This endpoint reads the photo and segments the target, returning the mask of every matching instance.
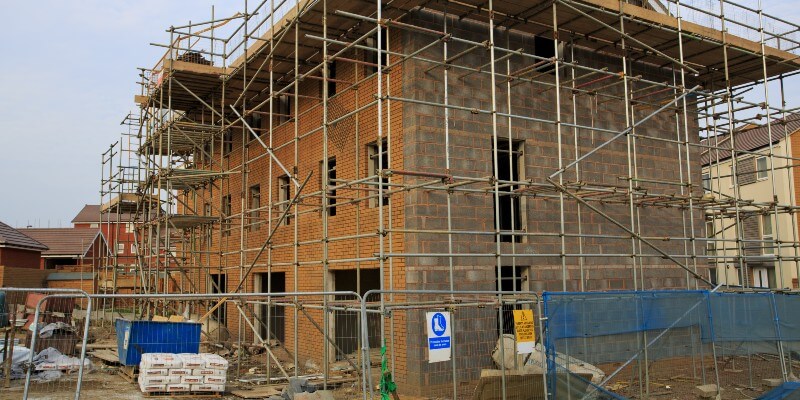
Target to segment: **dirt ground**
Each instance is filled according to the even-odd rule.
[[[159,397],[147,396],[140,392],[138,385],[130,383],[116,373],[114,368],[94,369],[84,377],[81,393],[81,398],[88,399],[121,399],[125,400],[152,399]],[[75,373],[54,382],[42,383],[32,383],[29,399],[73,399],[77,381]],[[22,398],[24,385],[24,380],[13,380],[10,389],[0,389],[0,400],[16,400]],[[342,385],[334,390],[334,395],[337,400],[361,399],[360,386],[353,387],[349,385]],[[196,396],[191,397],[198,399],[208,398],[223,399],[241,399],[231,394],[230,390],[243,389],[256,386],[237,382],[230,382],[226,387],[228,394],[222,397],[208,396],[210,397]],[[273,385],[277,390],[281,389],[283,385]]]
[[[649,392],[650,398],[667,399],[698,399],[697,385],[716,383],[713,358],[687,357],[650,362],[649,375],[650,388]],[[718,357],[719,379],[722,389],[722,398],[733,400],[756,398],[772,389],[764,385],[764,379],[781,378],[781,370],[779,360],[771,355],[756,354],[751,356]],[[647,398],[642,393],[647,393],[644,367],[634,363],[628,366],[613,378],[606,388],[629,399]],[[621,364],[598,365],[607,375],[617,369]]]
[[[633,363],[627,366],[612,379],[607,386],[609,390],[630,399],[698,399],[697,385],[717,382],[713,357],[684,357],[651,362],[648,369],[649,376],[645,375],[643,365]],[[719,380],[723,389],[722,398],[726,400],[747,400],[756,398],[771,389],[764,385],[764,379],[781,378],[780,364],[776,356],[765,354],[757,354],[750,356],[736,356],[718,357]],[[137,384],[129,382],[118,374],[119,366],[109,365],[100,360],[92,358],[93,369],[84,376],[81,398],[92,399],[154,399],[141,393]],[[267,382],[264,368],[268,357],[266,353],[255,354],[249,353],[241,358],[241,364],[233,362],[228,374],[227,395],[220,398],[229,399],[240,399],[230,391],[264,386]],[[330,379],[335,385],[332,389],[337,400],[361,399],[361,383],[347,361],[339,361],[332,365]],[[78,373],[72,373],[52,382],[32,384],[29,399],[73,399]],[[0,400],[22,399],[24,380],[13,380],[10,388],[0,390]],[[301,359],[298,374],[322,376],[319,366]],[[289,375],[294,375],[295,366],[286,355],[274,350]],[[93,337],[101,342],[114,340],[108,331],[93,331]],[[608,375],[618,369],[619,363],[597,365]],[[377,351],[370,356],[373,367],[379,365],[381,355]],[[272,376],[277,377],[282,374],[273,364]],[[360,362],[354,354],[353,362],[360,366]],[[273,385],[279,393],[283,385]],[[380,379],[376,375],[372,381],[376,382]],[[649,392],[645,386],[649,379]],[[796,363],[794,368],[800,368],[800,363]],[[380,368],[372,368],[376,374]],[[211,347],[203,351],[213,351]]]

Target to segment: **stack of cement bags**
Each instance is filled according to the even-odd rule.
[[[147,353],[142,355],[140,364],[138,380],[141,391],[145,393],[170,392],[188,392],[219,393],[224,392],[227,374],[228,361],[216,354],[182,354],[160,353]]]

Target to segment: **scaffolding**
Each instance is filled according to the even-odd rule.
[[[758,202],[741,194],[737,163],[755,151],[735,145],[742,128],[764,127],[768,133],[768,174],[793,183],[791,146],[772,149],[774,142],[791,138],[784,122],[798,109],[785,105],[785,82],[796,81],[800,66],[800,25],[752,7],[728,0],[653,1],[565,0],[524,2],[463,0],[378,2],[327,0],[244,2],[243,10],[232,16],[171,27],[165,54],[153,67],[140,70],[139,114],[129,116],[128,151],[114,145],[104,155],[103,204],[131,211],[136,234],[136,293],[185,293],[270,292],[276,272],[286,274],[285,291],[336,290],[334,271],[356,270],[354,291],[386,290],[380,301],[394,301],[394,290],[411,289],[464,290],[465,271],[483,265],[494,271],[481,290],[509,290],[503,280],[520,281],[518,266],[537,267],[525,273],[528,290],[652,289],[661,287],[708,288],[724,282],[709,267],[736,264],[741,287],[750,288],[746,242],[740,239],[747,214],[787,216],[789,225],[776,225],[772,239],[755,241],[774,248],[780,274],[781,289],[800,272],[795,198],[782,198],[772,178],[772,201]],[[713,170],[728,154],[733,166],[732,174],[719,173],[701,183],[701,155],[709,158]],[[241,316],[225,318],[232,337],[249,340],[242,319],[256,311],[239,309]],[[364,269],[378,269],[375,288],[361,281]],[[707,231],[707,222],[733,227],[716,236]],[[112,168],[112,159],[125,155],[131,163]],[[392,326],[381,326],[381,336],[394,338]],[[318,328],[328,336],[330,321],[325,317]],[[221,304],[205,304],[208,318]],[[295,322],[291,338],[301,335]]]
[[[141,289],[142,277],[137,277],[139,263],[136,258],[138,253],[135,232],[135,224],[142,219],[137,218],[137,211],[141,196],[136,192],[141,182],[141,161],[135,152],[142,143],[137,132],[140,125],[139,116],[129,112],[120,123],[123,130],[118,141],[112,143],[102,155],[101,183],[98,222],[98,226],[108,243],[109,251],[102,255],[96,271],[96,289],[99,293],[108,294],[135,293]],[[114,314],[117,305],[112,301],[104,302],[100,306],[100,312]]]

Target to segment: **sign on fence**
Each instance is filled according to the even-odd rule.
[[[450,312],[427,312],[426,317],[429,357],[429,363],[448,361],[451,359],[451,335]]]
[[[527,354],[533,352],[535,344],[535,332],[533,314],[533,310],[515,310],[513,311],[516,340],[517,354]]]

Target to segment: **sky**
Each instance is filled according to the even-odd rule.
[[[0,221],[16,227],[32,226],[45,227],[70,226],[70,221],[84,205],[99,203],[101,153],[117,140],[124,128],[120,124],[126,114],[134,110],[133,95],[138,92],[136,67],[150,67],[166,50],[149,44],[169,42],[168,27],[210,19],[213,0],[72,0],[20,1],[0,0],[0,15],[4,16],[4,38],[0,43],[0,154]],[[766,3],[765,11],[796,23],[800,22],[800,12],[795,0],[773,0]],[[216,0],[216,17],[230,16],[243,7],[244,0]],[[794,77],[787,90],[791,107],[800,107],[800,85]],[[757,0],[738,0],[744,4],[757,7]],[[774,98],[778,90],[772,89]]]
[[[16,227],[28,225],[45,227],[70,226],[70,221],[85,204],[99,204],[101,154],[113,142],[118,140],[123,128],[120,123],[128,112],[134,110],[133,96],[138,92],[136,67],[151,67],[166,50],[148,44],[169,42],[167,28],[188,22],[210,20],[212,0],[122,0],[20,1],[0,0],[0,15],[4,16],[4,38],[0,43],[0,161],[0,221]],[[216,16],[231,16],[244,1],[217,1],[228,5],[215,7]]]

